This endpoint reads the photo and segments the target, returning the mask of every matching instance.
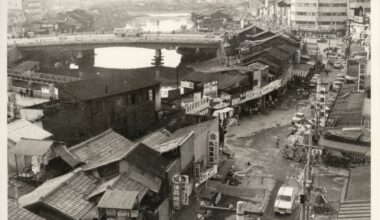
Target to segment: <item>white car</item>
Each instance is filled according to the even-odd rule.
[[[295,123],[302,123],[305,119],[305,114],[300,112],[296,113],[295,113],[294,117],[292,117],[292,122]]]
[[[295,199],[295,191],[293,187],[283,186],[279,189],[274,205],[274,212],[280,214],[291,214],[294,207],[293,208],[293,204]]]

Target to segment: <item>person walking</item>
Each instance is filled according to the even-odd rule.
[[[278,149],[279,149],[280,139],[280,137],[279,136],[275,136],[275,148]]]
[[[30,91],[30,97],[33,98],[34,96],[32,88]]]
[[[24,95],[26,98],[29,94],[29,89],[27,88],[25,93]]]
[[[23,97],[24,93],[22,89],[20,89],[20,93],[19,91],[21,97]]]

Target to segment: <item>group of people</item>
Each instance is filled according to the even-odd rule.
[[[32,89],[28,89],[28,87],[25,91],[25,93],[23,89],[20,90],[20,96],[23,97],[34,97],[34,94]]]

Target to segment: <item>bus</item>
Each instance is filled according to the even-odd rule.
[[[114,33],[116,36],[125,37],[130,36],[134,36],[138,37],[142,35],[143,33],[143,29],[139,28],[127,28],[123,27],[125,28],[116,28],[114,29]]]

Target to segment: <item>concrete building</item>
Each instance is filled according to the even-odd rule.
[[[7,3],[7,7],[8,5],[7,9],[10,10],[22,10],[22,0],[8,0]]]
[[[346,29],[347,11],[347,0],[338,0],[334,1],[324,0],[291,0],[291,27],[293,31],[297,31],[304,35],[310,35],[328,33],[337,33],[338,35],[342,35]]]
[[[363,46],[369,46],[370,42],[370,24],[371,8],[371,4],[370,0],[351,0],[349,1],[349,5],[348,18],[351,20],[350,25],[350,31],[352,38],[353,41],[360,41],[359,43]]]
[[[27,21],[32,22],[41,21],[43,14],[43,8],[42,4],[40,0],[24,0],[22,4],[22,7],[24,12],[27,19]]]

